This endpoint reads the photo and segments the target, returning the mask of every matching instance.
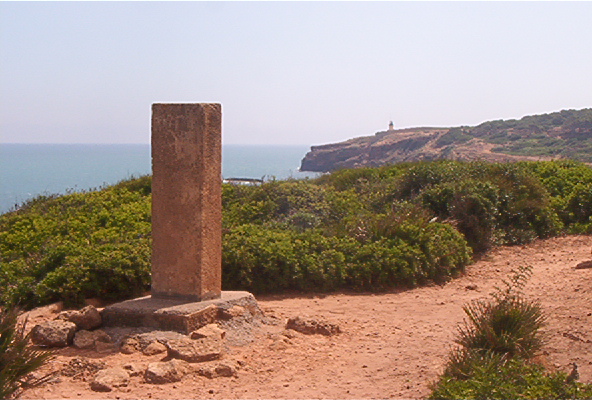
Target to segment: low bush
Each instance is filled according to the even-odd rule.
[[[585,184],[579,184],[575,186],[569,196],[566,197],[562,214],[564,219],[570,227],[570,230],[575,233],[592,233],[592,183]]]
[[[461,346],[451,351],[445,370],[439,381],[432,385],[431,399],[541,399],[560,399],[589,398],[592,394],[592,385],[585,385],[570,379],[563,372],[547,373],[543,367],[532,362],[533,357],[541,350],[544,342],[541,329],[546,321],[539,304],[524,297],[522,289],[531,272],[530,268],[519,268],[509,281],[504,281],[505,288],[497,288],[490,299],[474,301],[463,308],[468,319],[460,326],[455,342]]]
[[[551,198],[551,207],[560,219],[560,223],[567,227],[567,231],[573,233],[592,233],[592,168],[582,163],[568,160],[528,163],[520,163],[523,167],[533,172],[540,180],[550,194]]]
[[[398,235],[374,237],[361,241],[352,237],[327,236],[318,231],[310,230],[303,232],[265,228],[255,225],[245,225],[234,228],[225,235],[223,243],[223,286],[228,289],[250,290],[256,293],[277,292],[288,290],[333,290],[337,289],[382,290],[399,286],[413,286],[429,280],[446,279],[463,270],[470,259],[470,251],[462,237],[450,226],[442,224],[431,224],[425,227],[409,226],[399,226],[400,231]]]
[[[67,305],[82,305],[85,298],[96,297],[112,300],[124,299],[140,294],[150,287],[150,264],[151,240],[149,180],[141,178],[137,180],[125,181],[112,187],[90,193],[74,193],[41,201],[37,199],[28,203],[20,210],[0,216],[0,288],[0,304],[32,307],[63,299]]]
[[[584,164],[567,161],[505,164],[491,164],[480,162],[436,161],[339,171],[311,180],[272,181],[256,186],[223,185],[224,288],[242,288],[256,291],[357,289],[362,290],[380,290],[399,285],[413,286],[431,280],[447,279],[463,269],[473,252],[483,252],[495,245],[524,243],[564,232],[592,232],[592,169]],[[19,304],[27,308],[62,299],[69,305],[79,305],[86,296],[115,300],[132,297],[150,288],[151,224],[151,177],[125,180],[103,190],[57,196],[39,196],[0,218],[0,304]]]
[[[541,348],[542,344],[540,329],[543,325],[544,319],[539,305],[520,297],[507,297],[494,302],[488,301],[477,301],[465,307],[464,310],[471,322],[461,329],[459,337],[456,342],[467,349],[489,351],[497,354],[530,358]]]
[[[433,188],[424,190],[421,194],[421,203],[442,219],[451,219],[457,229],[463,234],[474,251],[481,252],[488,250],[494,243],[494,234],[499,225],[499,215],[500,199],[499,190],[493,183],[470,180],[465,180],[458,183],[443,183]]]
[[[509,244],[524,244],[536,238],[545,238],[559,234],[563,226],[555,210],[551,208],[550,196],[539,180],[531,171],[520,165],[512,164],[461,163],[449,161],[434,163],[420,164],[402,175],[398,196],[415,201],[442,219],[449,219],[465,237],[475,252],[484,252],[494,245]]]
[[[471,372],[467,379],[459,379],[446,375],[442,377],[438,383],[433,386],[432,392],[428,398],[434,400],[454,399],[465,400],[479,400],[488,399],[492,400],[525,399],[539,400],[544,399],[592,399],[592,385],[578,382],[568,382],[566,374],[561,372],[550,373],[543,367],[520,358],[503,360],[497,355],[486,357],[481,355],[472,362],[467,364],[467,370]]]
[[[532,272],[530,267],[520,267],[511,277],[509,281],[503,281],[505,288],[497,288],[490,299],[483,299],[474,301],[462,308],[468,319],[460,326],[455,342],[462,347],[463,354],[471,355],[481,353],[485,354],[490,353],[509,358],[517,356],[527,359],[532,358],[541,348],[543,344],[542,334],[540,330],[544,325],[545,321],[540,304],[524,297],[521,290]],[[458,352],[452,360],[459,360]],[[454,370],[453,361],[450,366]]]

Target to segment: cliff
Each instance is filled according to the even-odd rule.
[[[356,138],[343,142],[312,147],[301,162],[301,171],[326,172],[342,168],[373,167],[389,164],[412,161],[443,159],[450,159],[471,161],[478,160],[497,162],[528,160],[545,160],[557,158],[569,158],[591,163],[592,159],[592,109],[566,110],[554,113],[523,117],[519,120],[501,120],[485,122],[475,127],[464,126],[451,128],[416,128],[377,132],[375,135]]]

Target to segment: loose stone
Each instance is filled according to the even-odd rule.
[[[166,362],[160,362],[150,363],[147,368],[144,375],[146,382],[154,384],[165,384],[180,381],[191,369],[187,362],[174,359]]]
[[[146,347],[142,350],[142,353],[147,356],[155,355],[156,354],[163,353],[167,351],[167,347],[163,344],[157,341],[151,343]]]
[[[78,311],[65,311],[59,314],[57,318],[59,320],[63,320],[75,323],[78,330],[91,330],[100,327],[102,324],[102,318],[98,310],[94,306],[90,305],[85,307]]]
[[[298,332],[306,334],[321,334],[327,336],[335,335],[341,332],[340,328],[339,326],[320,319],[304,318],[299,316],[297,317],[289,319],[286,325],[286,329],[292,329]]]
[[[110,336],[105,332],[101,330],[91,331],[81,330],[76,332],[73,339],[73,343],[74,347],[81,349],[94,349],[96,346],[96,342],[101,341],[99,342],[109,343],[111,340]]]
[[[108,392],[113,390],[114,388],[127,386],[129,383],[129,373],[124,369],[120,367],[113,368],[107,368],[99,371],[96,375],[90,386],[93,391]]]
[[[176,340],[171,340],[166,343],[167,353],[169,357],[186,361],[192,363],[208,361],[217,359],[221,357],[223,353],[223,341],[215,338],[205,338],[194,340],[187,338]]]
[[[190,334],[190,338],[193,339],[213,338],[221,340],[225,338],[226,334],[225,330],[220,329],[217,324],[209,324],[199,329],[194,331]]]
[[[55,320],[53,321],[49,321],[35,326],[31,333],[31,339],[33,343],[40,346],[53,347],[65,347],[71,344],[76,330],[76,326],[74,323],[66,321]]]

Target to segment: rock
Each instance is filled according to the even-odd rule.
[[[237,376],[237,371],[235,366],[230,364],[223,363],[215,366],[214,371],[216,375],[216,376],[229,377]]]
[[[281,331],[281,335],[289,339],[294,339],[299,337],[302,334],[292,329],[287,329],[282,332]]]
[[[108,334],[101,330],[89,331],[85,330],[81,330],[76,332],[74,336],[73,343],[74,347],[81,349],[94,349],[96,346],[96,342],[102,342],[107,343],[111,341],[111,338]]]
[[[70,360],[68,364],[61,370],[61,374],[65,376],[71,377],[75,379],[83,379],[91,375],[95,375],[98,371],[106,368],[105,362],[100,361],[92,360],[82,357],[78,357]]]
[[[163,353],[167,351],[167,347],[163,344],[157,341],[155,341],[146,346],[142,351],[142,353],[147,356],[155,355],[156,354]]]
[[[160,362],[150,363],[147,368],[144,375],[146,382],[154,384],[163,384],[180,381],[191,369],[187,362],[174,359],[166,362]]]
[[[31,338],[33,343],[40,346],[55,347],[65,347],[71,344],[76,330],[76,325],[72,322],[57,320],[53,320],[35,326],[31,332]]]
[[[140,344],[139,343],[137,339],[133,337],[128,337],[123,340],[120,347],[120,351],[125,354],[132,354],[136,352],[141,350]]]
[[[90,386],[93,391],[108,392],[113,390],[113,388],[124,387],[128,385],[129,381],[129,372],[119,366],[114,368],[109,368],[101,370],[97,373],[94,379],[91,383]]]
[[[587,261],[581,262],[580,263],[576,265],[575,269],[585,269],[592,268],[592,260]]]
[[[308,334],[320,334],[328,336],[334,335],[340,333],[341,331],[339,326],[335,324],[330,323],[326,321],[308,318],[304,318],[297,316],[299,317],[291,318],[289,319],[286,325],[286,329],[291,329],[301,333]]]
[[[21,387],[34,387],[40,385],[44,385],[48,384],[52,385],[61,383],[63,380],[60,378],[58,373],[53,373],[41,372],[37,370],[26,375],[21,382]]]
[[[125,354],[131,354],[135,352],[142,352],[153,343],[160,343],[164,345],[167,341],[174,339],[184,339],[188,337],[180,333],[169,331],[153,331],[145,333],[136,334],[123,339],[121,344],[120,351]],[[155,345],[150,351],[160,347]]]
[[[128,372],[131,377],[138,376],[142,374],[142,370],[140,366],[134,363],[130,363],[123,365],[123,367]]]
[[[217,324],[209,324],[199,329],[194,331],[190,334],[190,338],[196,340],[194,339],[199,339],[212,337],[220,340],[224,339],[226,335],[225,331],[219,328]]]
[[[287,349],[289,347],[287,343],[283,341],[279,340],[272,342],[269,346],[270,349],[274,351],[283,351]]]
[[[95,344],[95,350],[99,353],[114,353],[118,351],[118,349],[115,343],[109,343],[101,341],[96,341]]]
[[[237,368],[235,363],[229,362],[219,362],[221,363],[216,363],[202,366],[198,368],[196,372],[200,375],[211,379],[219,377],[237,377]]]
[[[100,327],[102,324],[102,318],[98,310],[94,306],[90,305],[78,311],[75,310],[65,311],[59,314],[57,318],[58,320],[62,320],[69,321],[75,323],[79,330],[91,330]]]
[[[220,308],[216,305],[212,304],[197,312],[191,316],[191,327],[202,327],[216,322],[220,317]]]
[[[286,344],[293,344],[292,340],[288,337],[289,336],[284,335],[285,330],[284,332],[278,334],[276,333],[268,334],[268,337],[275,342],[282,342]],[[295,331],[291,330],[289,331],[296,333]]]
[[[225,319],[230,319],[240,317],[245,315],[248,311],[248,310],[241,306],[235,305],[227,309],[220,309],[220,318]]]
[[[167,353],[169,357],[186,361],[192,363],[208,361],[217,359],[221,357],[223,353],[224,343],[222,340],[210,337],[209,338],[205,338],[193,340],[189,338],[185,338],[176,340],[170,340],[166,343]]]

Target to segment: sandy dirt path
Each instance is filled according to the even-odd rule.
[[[435,381],[442,370],[458,325],[463,319],[462,306],[475,299],[486,297],[517,265],[532,266],[533,274],[525,289],[529,296],[540,301],[548,317],[547,333],[548,339],[543,358],[548,367],[569,371],[569,362],[575,362],[579,365],[580,381],[592,383],[592,269],[573,269],[579,262],[591,259],[592,236],[570,236],[537,241],[528,246],[503,247],[495,249],[482,259],[469,266],[465,275],[444,285],[434,285],[406,291],[382,294],[345,294],[260,297],[258,302],[266,315],[283,323],[262,326],[255,341],[247,346],[231,348],[226,358],[242,361],[243,366],[238,372],[238,377],[210,379],[194,375],[186,376],[181,382],[159,385],[146,384],[140,376],[131,378],[130,386],[105,393],[91,392],[88,382],[60,376],[61,381],[25,391],[22,398],[110,398],[117,399],[140,398],[226,398],[422,398],[429,394],[429,383]],[[343,332],[336,336],[299,335],[289,339],[282,335],[285,319],[299,315],[320,317],[338,324]],[[142,366],[163,359],[162,355],[146,357],[139,354],[126,355],[116,352],[106,354],[70,349],[60,350],[52,368],[60,368],[76,355],[99,359],[110,367],[132,362]]]

